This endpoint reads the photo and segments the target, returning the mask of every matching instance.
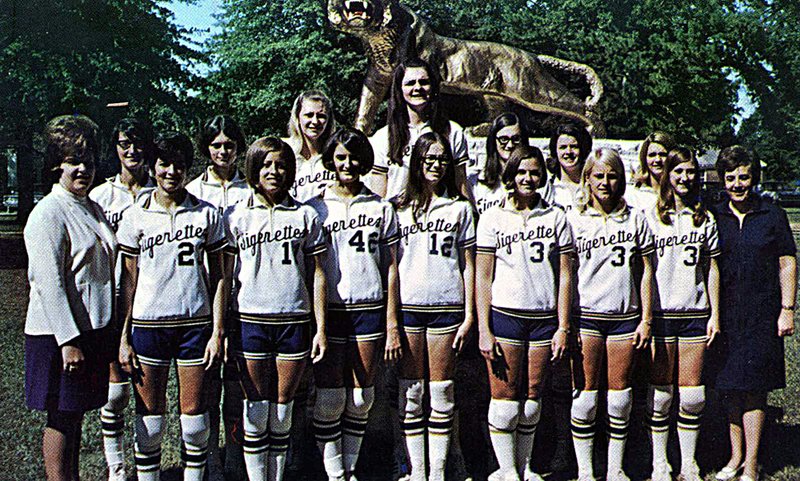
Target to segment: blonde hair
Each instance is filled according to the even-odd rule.
[[[623,197],[626,189],[625,170],[624,164],[619,154],[616,150],[608,148],[599,148],[592,151],[586,160],[581,175],[581,179],[580,188],[575,200],[578,211],[583,213],[591,203],[592,195],[588,181],[589,178],[595,165],[602,164],[608,166],[618,175],[619,179],[617,190],[618,191],[614,193],[618,206],[621,200],[624,203]]]
[[[336,125],[332,103],[325,93],[319,90],[310,90],[302,93],[296,97],[293,104],[287,129],[288,137],[288,143],[295,152],[300,152],[304,145],[305,140],[301,131],[299,117],[303,101],[317,101],[322,103],[325,107],[326,112],[328,116],[328,120],[324,130],[320,136],[320,148],[322,148],[335,130]]]
[[[642,143],[639,150],[639,171],[634,174],[634,186],[639,187],[646,185],[654,189],[658,186],[650,185],[650,172],[647,163],[647,155],[650,145],[654,143],[662,145],[668,153],[674,147],[675,141],[671,135],[662,131],[655,131],[646,137]]]

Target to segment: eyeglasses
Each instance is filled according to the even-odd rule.
[[[126,151],[131,147],[134,147],[135,150],[143,150],[144,146],[144,143],[139,141],[121,140],[117,141],[117,145],[121,150]]]
[[[520,143],[522,139],[520,135],[516,135],[512,136],[501,136],[496,138],[497,141],[504,146],[508,145],[509,143],[510,142],[516,145]]]
[[[426,155],[423,159],[424,165],[429,168],[433,167],[437,162],[439,166],[447,166],[450,162],[449,157],[442,155]]]

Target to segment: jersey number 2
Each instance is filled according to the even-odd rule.
[[[178,266],[190,266],[194,265],[194,245],[189,242],[183,242],[178,245]]]
[[[431,234],[431,248],[428,254],[434,255],[438,255],[440,254],[445,257],[449,257],[451,256],[454,243],[454,238],[451,236],[447,236],[443,238],[441,245],[438,249],[437,246],[437,234],[433,233],[435,234]]]

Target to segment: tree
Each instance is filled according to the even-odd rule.
[[[323,2],[315,0],[280,0],[265,2],[258,0],[225,0],[220,20],[222,32],[212,38],[207,47],[215,67],[203,91],[204,98],[215,112],[231,114],[241,122],[247,133],[253,136],[267,134],[285,136],[289,114],[294,98],[303,91],[314,88],[324,90],[333,100],[338,117],[349,124],[357,105],[357,94],[366,64],[356,41],[336,33],[328,26]]]
[[[147,117],[157,113],[157,122],[172,124],[176,118],[185,118],[190,111],[189,105],[182,100],[193,79],[182,61],[191,62],[202,58],[195,50],[180,43],[187,32],[172,23],[171,12],[153,0],[35,0],[31,1],[11,0],[0,9],[0,112],[0,145],[10,145],[17,152],[20,201],[19,220],[24,221],[33,205],[35,149],[33,140],[48,119],[59,114],[78,112],[88,114],[102,126],[110,126],[121,114],[105,107],[108,102],[129,101],[129,112]]]

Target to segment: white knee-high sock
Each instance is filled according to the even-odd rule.
[[[343,478],[345,470],[342,453],[342,415],[345,409],[346,391],[344,387],[336,388],[317,388],[313,416],[314,434],[323,459],[324,468],[329,478]]]
[[[516,466],[521,479],[525,478],[526,469],[530,469],[530,465],[535,435],[541,414],[541,403],[540,399],[526,399],[521,409],[516,431]]]
[[[632,407],[632,389],[629,388],[621,390],[608,390],[607,395],[608,431],[609,438],[608,449],[608,473],[615,473],[622,469],[622,465],[628,432],[630,415]]]
[[[499,466],[499,471],[503,476],[517,471],[516,462],[516,434],[521,408],[521,401],[500,399],[493,399],[489,402],[488,419],[490,437],[495,455]]]
[[[268,423],[270,402],[268,400],[256,401],[243,400],[243,413],[244,443],[243,447],[245,467],[250,481],[265,481],[267,477],[267,453],[269,449],[269,440]]]
[[[194,415],[182,414],[180,417],[182,437],[184,448],[182,452],[182,458],[185,464],[183,476],[184,481],[202,481],[208,457],[208,444],[210,433],[210,424],[209,415],[206,411],[206,413]]]
[[[648,391],[648,414],[651,434],[653,455],[653,466],[662,465],[668,465],[667,456],[667,452],[669,429],[669,420],[670,408],[673,396],[673,385],[650,385]]]
[[[584,477],[593,478],[593,452],[596,416],[598,397],[598,391],[594,390],[589,391],[585,390],[578,390],[573,395],[573,402],[571,410],[571,425],[573,441],[578,467],[578,473],[579,477]]]
[[[451,379],[444,381],[433,381],[429,382],[430,394],[430,405],[431,411],[428,423],[428,451],[430,467],[429,481],[444,481],[444,474],[449,446],[453,425],[455,403],[454,394],[454,383]]]
[[[135,460],[137,471],[138,481],[158,481],[160,478],[161,446],[165,421],[165,415],[137,415],[135,425]]]
[[[110,382],[108,392],[108,401],[100,410],[102,432],[104,441],[104,452],[107,464],[110,470],[118,469],[124,465],[124,411],[128,404],[130,396],[130,384],[127,382],[116,383]]]
[[[269,430],[269,435],[270,445],[268,457],[268,471],[267,479],[270,481],[282,481],[284,474],[286,461],[286,457],[289,446],[289,435],[292,423],[292,412],[293,400],[288,403],[270,403]]]
[[[691,472],[696,467],[695,457],[695,453],[702,415],[705,405],[705,386],[679,386],[679,393],[678,435],[681,452],[682,468],[682,472],[687,473]]]
[[[369,413],[374,402],[375,394],[375,390],[374,386],[362,388],[352,388],[348,389],[347,394],[346,405],[343,424],[343,450],[345,471],[349,474],[355,470],[363,438],[365,434],[368,420]]]
[[[424,381],[420,379],[398,379],[398,415],[400,419],[401,429],[405,441],[408,458],[411,465],[411,475],[425,479],[425,423],[423,415],[423,400],[425,392]]]

